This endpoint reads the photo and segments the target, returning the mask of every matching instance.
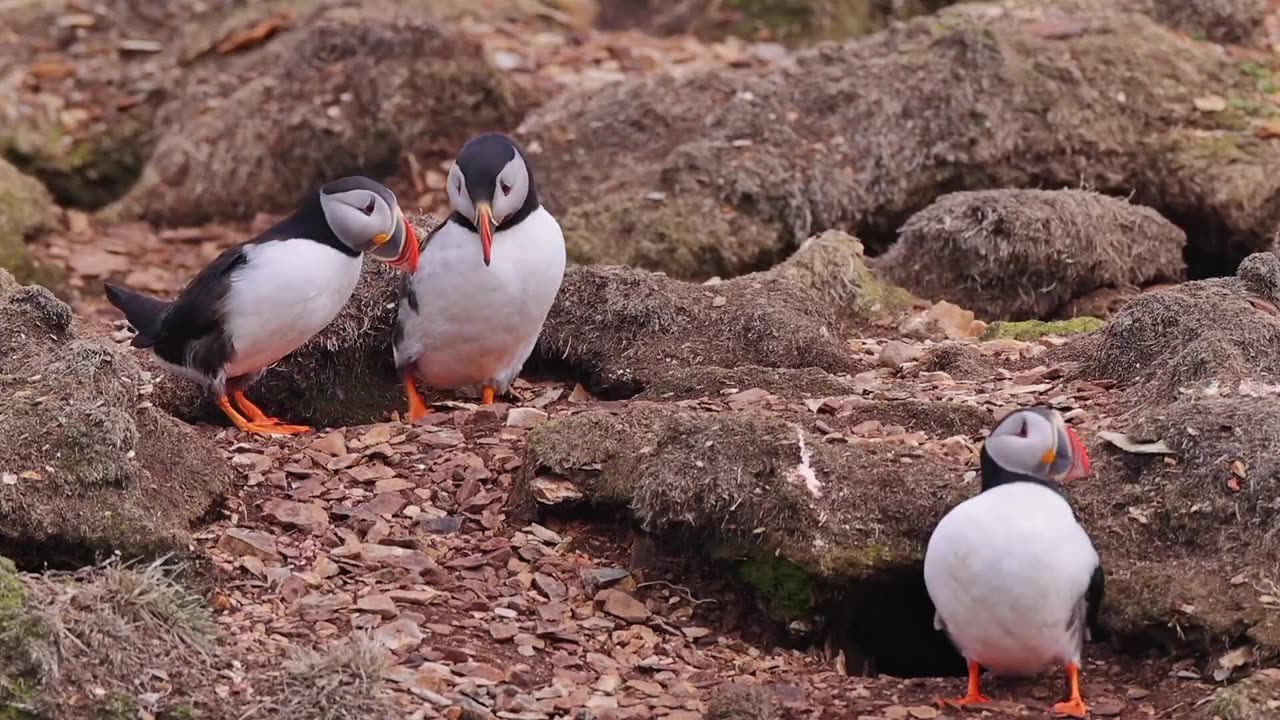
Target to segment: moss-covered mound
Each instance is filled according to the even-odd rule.
[[[991,319],[1048,319],[1060,316],[1070,302],[1103,287],[1129,288],[1183,278],[1185,233],[1154,211],[1122,200],[1080,190],[994,190],[950,193],[910,218],[900,230],[898,242],[872,264],[888,279],[932,300],[944,299],[973,309],[980,317]]]
[[[1140,295],[1116,315],[1101,333],[1078,340],[1084,361],[1079,370],[1082,376],[1114,380],[1141,391],[1137,394],[1144,401],[1167,401],[1179,397],[1179,388],[1195,386],[1232,396],[1245,392],[1249,383],[1274,383],[1280,379],[1280,255],[1268,252],[1253,254],[1242,263],[1235,277],[1196,281]]]
[[[0,157],[0,269],[8,270],[20,282],[33,282],[37,277],[37,268],[27,252],[26,238],[52,222],[54,209],[52,199],[40,182],[21,173],[4,159]]]
[[[71,309],[42,287],[19,287],[7,273],[0,269],[0,436],[6,440],[0,446],[0,539],[14,547],[21,562],[59,564],[117,550],[127,555],[185,548],[190,528],[229,489],[230,473],[218,452],[194,431],[145,402],[150,382],[136,362],[107,340],[96,337],[73,319]]]
[[[298,12],[285,29],[269,42],[225,58],[216,51],[201,56],[184,75],[185,90],[157,121],[162,131],[139,181],[111,212],[168,224],[192,224],[214,219],[247,218],[259,211],[284,211],[328,179],[350,174],[383,175],[396,171],[405,153],[425,159],[454,151],[471,132],[514,125],[520,110],[514,94],[475,43],[412,6],[335,2]]]
[[[1211,45],[1197,43],[1143,15],[1123,12],[1110,2],[1061,3],[1009,0],[1003,3],[961,3],[860,40],[815,46],[766,69],[719,69],[648,77],[561,96],[530,114],[519,130],[537,165],[551,210],[563,219],[572,256],[580,262],[635,263],[685,279],[752,271],[825,229],[847,229],[877,249],[886,245],[903,221],[947,192],[1007,187],[1092,187],[1105,194],[1134,197],[1184,227],[1208,229],[1191,237],[1197,261],[1215,260],[1230,268],[1250,252],[1269,245],[1280,218],[1280,176],[1271,171],[1280,160],[1280,145],[1256,138],[1254,128],[1271,111],[1270,70],[1236,63]],[[1211,94],[1229,101],[1222,112],[1198,111],[1195,100]]]

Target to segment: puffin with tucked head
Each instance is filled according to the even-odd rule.
[[[393,340],[394,363],[404,382],[410,421],[426,415],[426,407],[418,392],[415,378],[431,387],[456,390],[490,404],[507,390],[533,349],[563,279],[566,260],[564,238],[558,222],[539,202],[530,163],[519,147],[506,134],[488,133],[472,137],[461,149],[446,181],[453,214],[425,240],[419,269],[409,277],[403,289]]]
[[[109,302],[122,311],[136,332],[131,346],[150,350],[168,370],[201,382],[216,399],[216,404],[239,430],[259,434],[297,434],[311,429],[268,416],[243,394],[264,371],[326,327],[346,304],[359,281],[364,253],[411,274],[417,267],[419,242],[404,217],[393,193],[383,185],[360,175],[331,181],[309,196],[294,213],[251,240],[225,250],[197,274],[173,301],[160,300],[108,283],[104,285]]]
[[[1104,592],[1104,574],[1097,552],[1057,483],[1089,475],[1090,463],[1083,443],[1056,410],[1036,407],[1015,411],[1000,421],[989,435],[981,450],[981,489],[979,494],[955,506],[937,525],[929,541],[924,562],[924,580],[936,609],[935,627],[945,632],[968,663],[968,694],[952,702],[961,706],[991,702],[979,692],[979,673],[982,666],[999,675],[1031,676],[1054,666],[1065,668],[1070,686],[1070,698],[1051,707],[1054,713],[1083,718],[1088,710],[1080,694],[1079,674],[1083,645],[1095,628]]]

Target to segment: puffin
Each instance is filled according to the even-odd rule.
[[[1055,409],[1033,406],[1010,413],[993,428],[980,452],[981,487],[978,494],[956,505],[937,524],[928,542],[923,570],[927,591],[935,607],[934,628],[944,631],[968,664],[968,694],[950,703],[961,706],[991,702],[979,690],[980,667],[1003,676],[1035,676],[1052,667],[1064,668],[1070,685],[1070,698],[1053,706],[1050,712],[1080,718],[1088,711],[1080,693],[1079,676],[1083,645],[1098,629],[1098,615],[1104,592],[1104,571],[1097,552],[1062,491],[1061,483],[1089,475],[1090,463],[1083,443]]]
[[[105,295],[136,331],[131,346],[151,351],[165,369],[201,383],[215,399],[217,405],[238,430],[261,435],[291,435],[310,431],[308,426],[290,424],[266,414],[246,397],[245,391],[269,368],[327,326],[348,302],[361,275],[363,255],[369,255],[408,274],[417,269],[419,244],[390,189],[365,176],[350,176],[330,181],[308,196],[293,213],[250,240],[228,248],[203,268],[173,300],[158,299],[106,282]]]
[[[531,353],[562,282],[566,261],[564,238],[559,223],[540,203],[530,163],[522,149],[509,137],[500,133],[483,133],[470,138],[461,148],[447,176],[447,191],[452,211],[446,221],[424,239],[419,268],[403,282],[393,337],[393,361],[405,388],[410,422],[423,418],[427,411],[414,381],[421,380],[426,386],[453,391],[491,405],[497,396],[504,395]]]

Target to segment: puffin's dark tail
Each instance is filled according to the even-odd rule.
[[[150,297],[110,283],[104,283],[105,292],[108,300],[123,313],[128,321],[137,332],[131,343],[136,348],[147,348],[156,344],[164,315],[171,303]]]

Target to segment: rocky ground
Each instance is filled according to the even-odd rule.
[[[929,530],[945,510],[974,491],[977,450],[988,427],[1012,409],[1038,403],[1058,407],[1086,440],[1095,474],[1067,489],[1108,568],[1107,635],[1089,647],[1083,685],[1095,717],[1251,720],[1280,713],[1280,462],[1280,260],[1271,250],[1279,225],[1280,4],[1263,0],[1165,0],[978,3],[694,0],[357,3],[329,0],[0,3],[0,269],[0,328],[0,554],[0,667],[0,718],[717,718],[936,718],[962,714],[933,701],[961,694],[963,664],[932,625],[919,567]],[[470,132],[517,126],[575,261],[514,397],[484,408],[435,392],[430,417],[409,426],[387,364],[394,276],[374,266],[335,325],[271,371],[252,393],[268,410],[321,428],[306,437],[265,439],[236,432],[194,391],[127,347],[128,330],[98,292],[104,278],[169,295],[221,249],[265,226],[326,177],[360,170],[389,180],[424,235],[441,211],[449,156]],[[1061,676],[989,683],[996,704],[964,715],[1037,718],[1065,692]]]

